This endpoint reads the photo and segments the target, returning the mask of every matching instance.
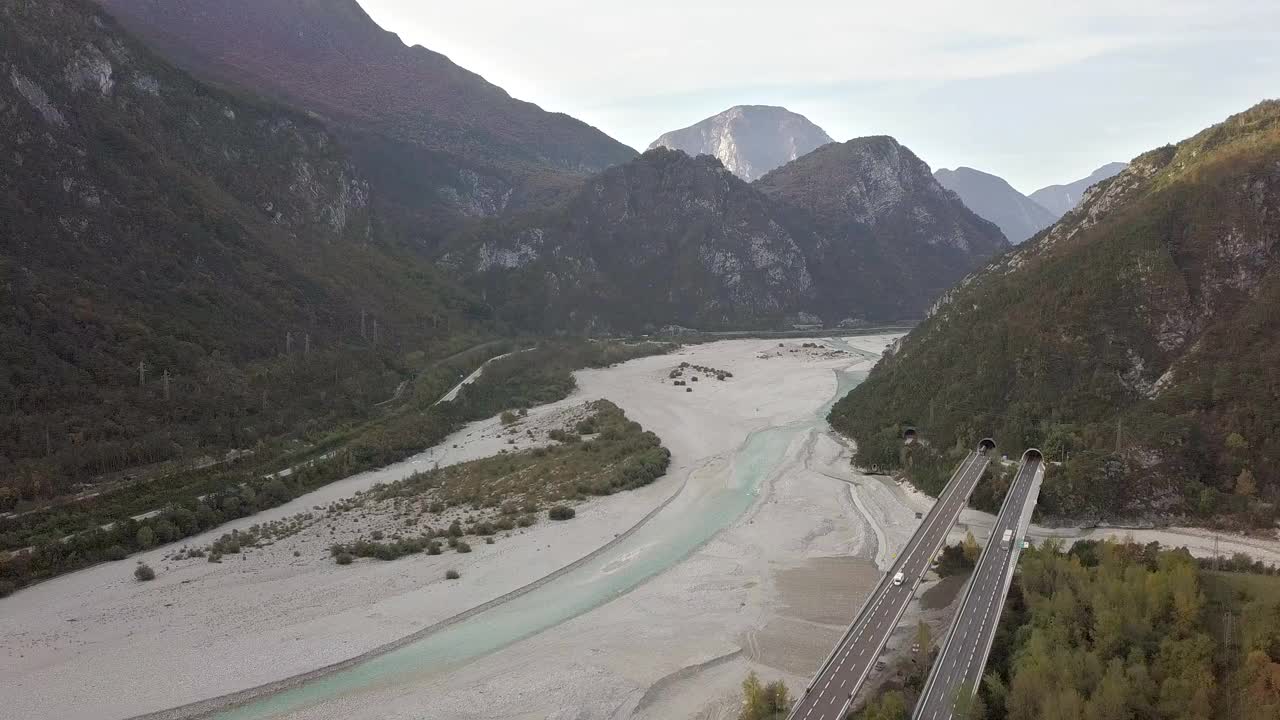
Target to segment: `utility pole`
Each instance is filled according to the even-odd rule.
[[[1215,571],[1220,570],[1219,536],[1215,533],[1214,538],[1214,567]]]
[[[372,326],[373,334],[373,343],[376,347],[378,340],[378,322],[376,316],[373,320],[373,328]]]
[[[163,397],[166,402],[170,400],[170,376],[169,371],[165,368],[163,375]]]
[[[360,331],[362,339],[367,340],[366,327],[366,312],[362,307],[360,317]]]
[[[310,334],[306,332],[304,339],[304,357],[308,357],[310,349]]]
[[[1116,453],[1119,454],[1121,450],[1122,440],[1122,418],[1117,418],[1116,443]]]
[[[145,382],[145,362],[140,360],[138,367],[139,377],[139,385],[140,387],[144,386]]]
[[[291,331],[286,331],[286,355],[291,355],[292,349],[292,335]]]

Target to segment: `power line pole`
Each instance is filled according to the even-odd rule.
[[[144,386],[145,382],[145,361],[140,360],[138,367],[139,377],[139,385],[140,387]]]
[[[292,349],[292,335],[291,331],[286,331],[286,355],[291,355]]]
[[[169,371],[165,368],[163,375],[163,397],[166,402],[170,400],[170,376]]]

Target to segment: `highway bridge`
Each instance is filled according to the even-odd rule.
[[[1020,553],[1022,544],[1044,475],[1043,457],[1038,450],[1032,449],[1024,453],[1019,471],[1007,494],[990,537],[967,586],[951,627],[941,646],[912,717],[916,720],[951,720],[955,717],[958,697],[963,694],[965,702],[971,700],[978,689]]]
[[[920,581],[928,570],[990,461],[989,455],[994,448],[994,442],[988,439],[982,441],[976,451],[971,451],[960,464],[932,509],[896,560],[869,595],[833,651],[821,665],[805,692],[788,717],[794,720],[842,720],[856,694],[875,666],[889,638],[896,628]]]

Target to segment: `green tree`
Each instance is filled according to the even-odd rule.
[[[963,544],[964,555],[967,562],[975,565],[982,551],[971,530],[966,532],[966,534]]]
[[[1246,497],[1253,497],[1257,491],[1257,483],[1254,475],[1249,468],[1244,468],[1237,477],[1234,490],[1236,494]]]
[[[139,547],[143,549],[148,549],[154,546],[156,542],[156,538],[155,533],[149,525],[143,525],[137,530],[136,541]]]

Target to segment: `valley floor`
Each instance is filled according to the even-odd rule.
[[[530,411],[526,427],[556,426],[588,400],[609,398],[672,449],[669,474],[646,488],[586,502],[572,522],[539,524],[488,545],[472,542],[474,552],[335,565],[326,550],[382,521],[352,514],[213,565],[202,559],[167,560],[171,546],[55,579],[0,601],[0,690],[15,718],[123,718],[191,703],[286,678],[366,653],[529,584],[609,543],[671,498],[673,511],[733,482],[737,454],[754,431],[812,419],[837,391],[836,369],[869,370],[869,356],[892,338],[880,336],[853,340],[867,355],[801,347],[801,341],[734,340],[694,346],[680,352],[577,374],[580,389],[567,400]],[[847,451],[819,424],[796,434],[747,512],[682,562],[601,607],[456,669],[375,691],[348,694],[297,713],[298,717],[419,717],[428,707],[435,718],[554,717],[572,707],[573,717],[674,717],[727,706],[748,664],[797,683],[819,661],[875,576],[876,538],[850,499]],[[303,512],[421,469],[498,454],[511,438],[496,418],[469,426],[437,447],[396,466],[342,480],[286,505],[188,540],[190,546],[206,545],[225,532]],[[733,378],[692,383],[694,393],[673,386],[666,375],[683,360],[733,372]],[[157,569],[157,580],[139,584],[131,575],[138,559]],[[461,580],[445,581],[445,569],[459,569]],[[651,520],[661,531],[665,510]]]
[[[587,555],[602,562],[541,583],[566,598],[613,573],[626,574],[665,541],[687,532],[689,522],[724,523],[660,569],[546,630],[508,642],[499,650],[431,670],[414,668],[351,682],[318,681],[304,702],[287,706],[250,704],[227,717],[476,719],[509,718],[733,718],[738,711],[740,681],[750,669],[801,690],[878,577],[933,502],[908,487],[851,470],[848,447],[820,419],[839,388],[839,373],[864,373],[891,336],[868,336],[813,349],[793,341],[738,340],[718,342],[577,374],[579,389],[565,401],[531,410],[514,433],[495,419],[472,424],[437,447],[394,466],[348,478],[288,504],[187,541],[202,546],[227,531],[303,512],[422,469],[483,457],[545,441],[545,432],[579,415],[585,402],[606,397],[660,438],[673,454],[669,473],[651,486],[582,503],[573,521],[516,530],[469,554],[415,555],[394,561],[360,560],[346,567],[333,564],[328,546],[392,524],[390,517],[351,512],[222,563],[164,559],[172,547],[54,579],[0,601],[0,696],[7,698],[3,714],[32,719],[124,718],[221,696],[288,678],[368,653],[544,578]],[[1031,537],[1116,535],[1192,546],[1197,555],[1212,549],[1212,535],[1190,530],[1041,531]],[[737,514],[722,519],[694,513],[713,500],[742,490],[744,473],[767,467]],[[733,373],[677,388],[667,374],[683,361]],[[1269,561],[1280,558],[1280,547],[1249,547],[1243,538],[1222,539],[1221,552],[1246,551]],[[966,510],[952,540],[971,528],[981,538],[990,516]],[[941,630],[955,582],[924,615]],[[155,582],[138,583],[131,574],[139,558],[158,570]],[[758,443],[762,431],[780,439],[776,445]],[[461,580],[444,580],[446,569],[460,570]]]

